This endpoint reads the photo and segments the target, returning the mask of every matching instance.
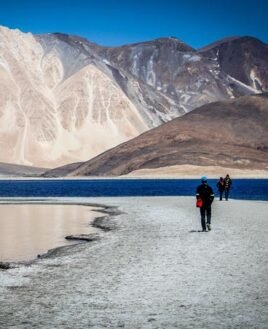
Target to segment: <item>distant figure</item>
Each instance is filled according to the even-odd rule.
[[[224,180],[225,194],[225,200],[228,201],[229,196],[229,192],[231,188],[232,184],[232,181],[229,175],[230,174],[227,174]]]
[[[202,206],[200,208],[201,220],[202,232],[206,232],[206,227],[210,232],[211,228],[211,205],[214,199],[214,194],[212,189],[207,183],[207,178],[208,177],[204,176],[200,179],[202,184],[197,187],[196,194],[196,198],[198,201],[200,198],[203,202]],[[206,222],[206,218],[207,216],[207,220]]]
[[[225,183],[223,177],[220,177],[219,181],[217,182],[217,186],[219,193],[219,200],[222,201],[223,191],[224,193],[225,187]]]

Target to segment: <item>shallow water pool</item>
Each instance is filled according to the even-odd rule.
[[[90,226],[90,224],[96,215],[89,206],[73,205],[29,204],[0,204],[0,261],[6,261],[10,262],[21,261],[27,261],[36,258],[38,254],[44,254],[50,249],[69,244],[78,243],[73,241],[67,241],[65,238],[66,235],[87,234],[96,232],[96,229]]]

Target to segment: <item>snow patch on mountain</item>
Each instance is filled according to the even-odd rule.
[[[258,77],[254,69],[251,69],[250,73],[250,77],[252,81],[253,88],[257,90],[262,90],[263,85],[259,78]]]
[[[240,81],[229,75],[228,76],[229,80],[232,82],[233,82],[239,86],[243,88],[244,91],[248,93],[259,93],[257,92],[259,91],[254,88],[245,84]]]

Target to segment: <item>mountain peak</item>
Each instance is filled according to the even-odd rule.
[[[172,37],[161,37],[151,41],[154,43],[157,43],[163,45],[174,48],[174,47],[179,51],[195,51],[195,49],[187,44],[181,40],[175,37],[171,36]]]
[[[123,45],[113,48],[127,48],[132,47],[132,48],[136,47],[151,46],[155,46],[159,48],[164,47],[165,47],[179,51],[185,52],[190,51],[195,51],[195,49],[188,45],[184,42],[173,36],[169,36],[171,37],[161,37],[151,40],[150,40]],[[112,48],[114,47],[109,47]]]
[[[51,34],[55,36],[58,38],[58,39],[67,43],[78,43],[87,44],[93,46],[99,47],[99,45],[93,42],[92,42],[85,38],[80,36],[69,34],[62,33],[58,32],[55,32]]]
[[[186,43],[174,36],[169,36],[167,37],[160,37],[153,40],[154,41],[170,42],[181,43],[185,44]]]
[[[228,44],[238,43],[251,42],[264,44],[260,39],[250,36],[230,36],[232,37],[227,37],[219,40],[210,44],[199,49],[198,48],[198,52],[205,52],[223,45]]]

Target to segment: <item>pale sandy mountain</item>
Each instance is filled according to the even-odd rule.
[[[100,155],[93,159],[82,164],[67,174],[70,176],[114,176],[125,175],[137,170],[163,168],[184,165],[229,168],[250,170],[268,171],[268,93],[259,95],[241,97],[234,100],[207,104],[179,118],[173,120],[149,131]],[[53,175],[53,170],[45,175]],[[191,170],[189,166],[189,175]]]
[[[19,31],[0,28],[0,161],[4,162],[51,167],[73,161],[85,160],[102,152],[147,130],[149,127],[136,108],[112,78],[105,72],[105,68],[99,67],[85,54],[78,48],[70,46],[53,35],[43,36],[42,42],[31,34],[26,34]]]

